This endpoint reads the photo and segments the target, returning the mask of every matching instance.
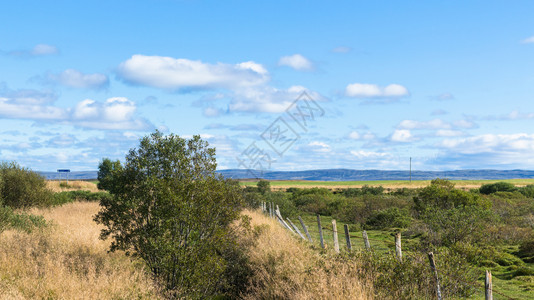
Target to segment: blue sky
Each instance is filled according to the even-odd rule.
[[[415,170],[481,169],[534,169],[534,22],[532,1],[158,1],[14,1],[4,2],[0,11],[0,160],[17,162],[34,170],[51,171],[61,168],[76,170],[95,170],[103,157],[123,160],[129,149],[138,145],[139,138],[157,130],[186,137],[199,134],[217,149],[219,169],[248,167],[275,170],[297,170],[331,168],[372,169],[408,169],[411,156]],[[305,121],[290,116],[304,104],[311,104]]]

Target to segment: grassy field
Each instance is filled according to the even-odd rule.
[[[284,190],[291,187],[302,188],[311,188],[316,187],[333,189],[356,188],[360,188],[365,185],[372,186],[381,186],[387,189],[405,188],[418,188],[427,186],[430,184],[430,180],[420,180],[411,182],[404,180],[392,180],[370,181],[315,181],[295,180],[277,181],[270,181],[271,188],[274,190]],[[534,184],[534,179],[508,179],[506,180],[450,180],[455,183],[457,188],[462,188],[466,189],[473,188],[477,188],[484,184],[499,182],[503,181],[511,183],[517,186],[523,186],[531,184]],[[241,181],[241,186],[257,186],[257,181]]]
[[[77,202],[50,209],[32,209],[31,214],[42,215],[50,225],[46,228],[31,233],[9,230],[0,233],[0,299],[159,299],[158,293],[149,275],[138,262],[132,261],[121,252],[107,253],[110,242],[99,240],[100,227],[91,220],[99,209],[99,204],[92,202]]]

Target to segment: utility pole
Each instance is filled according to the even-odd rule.
[[[410,184],[412,181],[412,174],[411,176],[412,171],[411,162],[412,164],[412,159],[410,156],[410,170],[409,175],[410,173],[409,177],[410,175]]]

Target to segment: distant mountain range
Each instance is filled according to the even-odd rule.
[[[363,181],[386,180],[409,180],[410,176],[409,171],[373,170],[330,169],[298,171],[266,171],[262,173],[259,171],[241,169],[218,170],[219,173],[228,178],[239,179],[248,179],[260,177],[269,180],[304,180],[327,181]],[[453,180],[472,180],[491,179],[495,180],[508,179],[534,178],[534,170],[489,170],[465,170],[443,171],[412,171],[412,180],[426,180],[438,178],[445,178]],[[72,180],[91,180],[97,178],[97,171],[84,171],[82,172],[69,172],[68,178]],[[38,172],[50,180],[55,180],[59,179],[59,173],[53,172]],[[65,173],[61,173],[61,178],[65,179]]]

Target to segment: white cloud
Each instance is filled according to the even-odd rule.
[[[58,54],[59,50],[54,46],[46,44],[38,44],[33,48],[29,50],[17,50],[9,51],[8,54],[12,56],[15,56],[24,58],[41,56]]]
[[[405,120],[401,121],[397,127],[397,128],[402,129],[450,129],[452,125],[440,119],[433,119],[435,120],[427,121]]]
[[[529,44],[534,43],[534,36],[532,36],[527,38],[526,38],[521,41],[522,44]]]
[[[453,125],[454,126],[458,128],[463,128],[468,129],[478,127],[476,126],[478,125],[473,122],[466,120],[457,120],[452,123]]]
[[[325,99],[320,94],[308,90],[301,86],[292,86],[287,89],[279,89],[268,86],[259,87],[236,90],[232,96],[232,100],[229,106],[230,111],[237,112],[256,112],[279,113],[284,112],[304,91],[316,102]]]
[[[362,159],[375,158],[388,158],[392,156],[388,153],[378,152],[359,150],[361,151],[350,151],[350,153],[358,158]]]
[[[59,52],[57,48],[54,46],[46,44],[38,44],[32,49],[31,54],[34,55],[38,56],[39,55],[49,55],[56,54]]]
[[[316,152],[330,152],[331,150],[331,149],[330,145],[326,144],[327,143],[316,141],[312,141],[314,142],[311,142],[307,145],[309,146],[311,151]]]
[[[123,97],[114,97],[108,99],[103,103],[88,99],[79,102],[72,111],[70,120],[69,121],[76,125],[89,128],[100,129],[119,129],[140,130],[149,128],[150,126],[145,120],[134,117],[137,107],[133,102]]]
[[[361,136],[357,131],[353,131],[349,134],[349,138],[352,139],[357,140],[361,138]]]
[[[288,66],[296,70],[302,71],[306,71],[314,69],[313,68],[313,64],[305,57],[300,54],[293,54],[295,55],[281,57],[278,63],[281,66]]]
[[[441,129],[436,131],[436,136],[441,137],[452,137],[461,136],[465,135],[465,133],[461,131],[445,129]]]
[[[519,133],[517,134],[487,134],[464,138],[458,139],[446,139],[440,142],[438,146],[455,151],[456,152],[467,154],[488,152],[515,151],[534,151],[534,134]]]
[[[447,130],[457,128],[468,129],[473,128],[477,126],[476,124],[470,121],[466,120],[456,120],[451,123],[444,121],[440,119],[435,119],[428,121],[404,120],[400,122],[397,126],[398,129],[421,130],[430,130],[445,129]]]
[[[268,72],[263,66],[252,61],[240,63],[235,65],[221,63],[213,64],[208,64],[201,61],[196,61],[185,59],[178,59],[170,57],[137,55],[133,55],[132,57],[119,65],[118,69],[118,73],[121,78],[130,83],[172,90],[181,89],[199,89],[232,88],[252,86],[266,82],[268,79]]]
[[[207,107],[203,109],[203,115],[207,117],[215,117],[219,116],[224,113],[223,112],[221,109],[214,107]]]
[[[395,98],[404,97],[409,95],[409,91],[403,86],[398,84],[391,84],[385,87],[381,87],[374,84],[354,83],[347,85],[345,91],[345,95],[349,97],[364,98],[377,98],[388,97]]]
[[[98,73],[90,74],[85,74],[79,71],[72,69],[68,69],[59,74],[50,74],[46,77],[50,81],[57,82],[63,85],[71,87],[78,88],[97,89],[105,87],[109,85],[109,80],[107,76],[103,74]]]
[[[61,119],[65,118],[66,114],[64,110],[60,108],[52,106],[24,103],[18,103],[12,99],[4,98],[0,97],[0,116],[7,118],[16,119],[50,120],[54,120]]]
[[[55,99],[55,95],[50,93],[32,90],[22,90],[12,91],[4,88],[0,90],[0,117],[12,119],[23,119],[28,120],[52,122],[88,128],[101,129],[123,129],[140,130],[152,127],[146,120],[136,117],[135,114],[137,108],[134,102],[122,97],[115,97],[107,99],[104,103],[90,99],[86,99],[79,102],[73,107],[65,108],[52,105],[52,103]]]
[[[391,137],[391,141],[398,142],[409,142],[413,140],[413,137],[410,131],[411,130],[403,129],[396,129],[392,135]]]

